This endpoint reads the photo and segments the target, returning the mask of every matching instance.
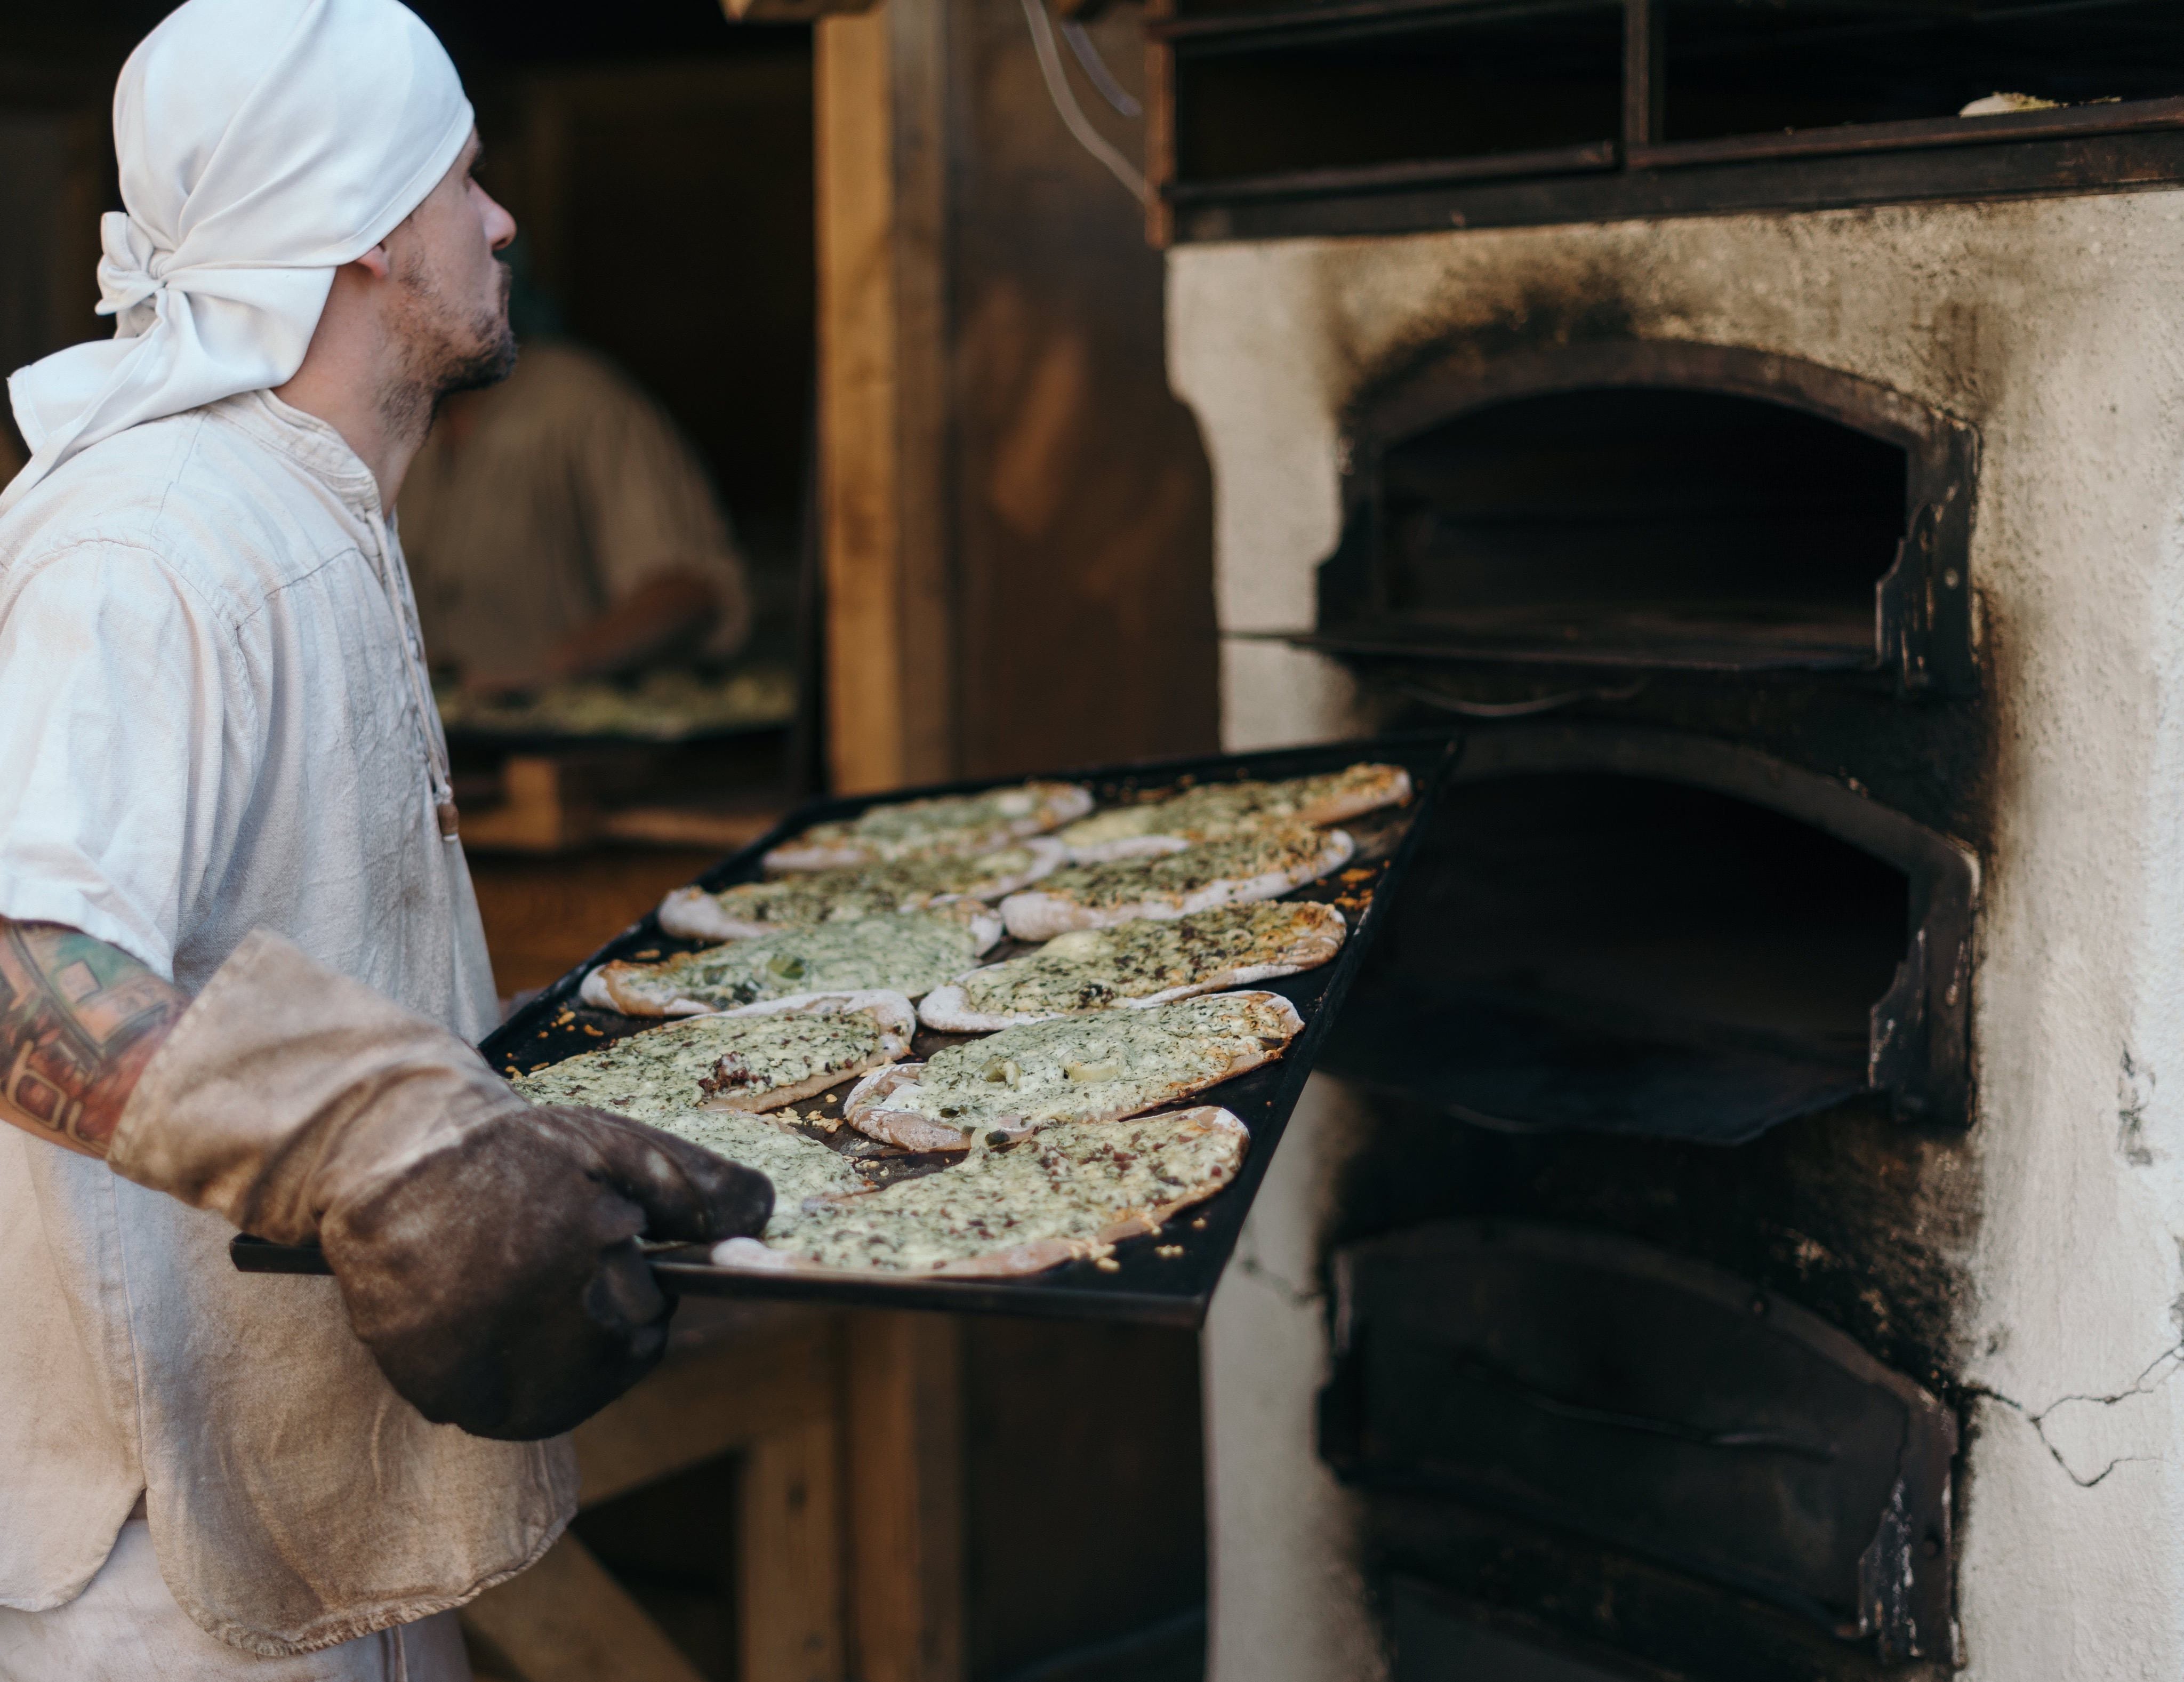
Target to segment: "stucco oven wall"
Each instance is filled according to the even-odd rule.
[[[1981,1100],[1972,1141],[1981,1204],[1958,1358],[1971,1391],[1958,1584],[1965,1674],[1978,1682],[2115,1682],[2184,1675],[2184,1456],[2174,1377],[2184,1359],[2184,194],[2153,192],[2075,199],[1179,248],[1168,259],[1171,380],[1199,416],[1217,482],[1217,603],[1224,630],[1284,630],[1311,623],[1314,566],[1337,539],[1340,414],[1355,393],[1435,348],[1613,334],[1743,346],[1801,357],[1887,384],[1973,423],[1984,441],[1972,572],[1997,744],[1973,1011]],[[1223,1289],[1207,1338],[1217,1564],[1216,1674],[1224,1682],[1330,1681],[1329,1655],[1365,1676],[1351,1591],[1264,1543],[1280,1527],[1249,1489],[1271,1456],[1312,1458],[1306,1410],[1268,1399],[1310,1382],[1297,1351],[1321,1334],[1309,1258],[1290,1258],[1287,1293],[1240,1274]],[[1222,671],[1225,738],[1235,749],[1338,736],[1370,711],[1338,667],[1272,643],[1228,643]],[[1253,1606],[1321,1605],[1329,1628],[1286,1644],[1314,1659],[1290,1671],[1238,1627]],[[1308,1228],[1312,1175],[1278,1177],[1253,1224],[1286,1233]],[[1340,1492],[1306,1479],[1298,1521],[1340,1531]]]

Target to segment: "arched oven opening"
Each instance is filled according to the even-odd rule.
[[[1454,1674],[1548,1676],[1590,1682],[1634,1673],[1582,1663],[1589,1642],[1492,1649],[1478,1601],[1536,1572],[1572,1599],[1598,1597],[1626,1655],[1669,1663],[1653,1675],[1859,1677],[1917,1657],[1947,1659],[1953,1651],[1951,1468],[1959,1436],[1947,1406],[1822,1319],[1777,1294],[1641,1242],[1558,1226],[1457,1218],[1346,1246],[1335,1255],[1333,1378],[1320,1397],[1321,1453],[1347,1482],[1362,1490],[1396,1635],[1398,1682]],[[1739,1601],[1787,1617],[1786,1625],[1727,1610]],[[1836,1655],[1798,1637],[1798,1627],[1845,1645]]]
[[[1875,593],[1896,561],[1904,534],[1904,450],[1829,420],[1760,399],[1710,392],[1631,387],[1523,398],[1462,415],[1387,448],[1380,459],[1377,599],[1366,607],[1486,657],[1563,654],[1577,647],[1602,660],[1619,652],[1704,664],[1780,664],[1854,670],[1875,662]]]
[[[1975,439],[1962,424],[1870,382],[1786,358],[1703,343],[1635,343],[1585,345],[1477,363],[1432,362],[1356,404],[1348,421],[1344,539],[1320,571],[1318,625],[1302,642],[1357,662],[1404,661],[1507,667],[1548,665],[1702,673],[1887,673],[1908,690],[1961,691],[1971,683],[1967,549]]]
[[[1871,1092],[1905,1117],[1953,1127],[1965,1114],[1965,974],[1974,879],[1970,857],[1943,838],[1833,783],[1718,743],[1654,732],[1539,727],[1487,732],[1468,745],[1436,812],[1396,919],[1372,957],[1328,1063],[1373,1089],[1434,1106],[1459,1121],[1514,1132],[1582,1131],[1740,1145],[1785,1122]]]

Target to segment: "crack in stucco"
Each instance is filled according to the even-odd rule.
[[[2136,1061],[2128,1046],[2122,1050],[2118,1090],[2117,1151],[2129,1166],[2138,1167],[2152,1167],[2155,1161],[2155,1154],[2145,1140],[2148,1113],[2157,1078],[2153,1070]]]
[[[2184,1339],[2163,1351],[2144,1368],[2129,1388],[2113,1394],[2071,1394],[2059,1397],[2036,1413],[2020,1402],[1991,1388],[1973,1385],[1968,1393],[2003,1405],[2025,1419],[2060,1469],[2081,1490],[2097,1487],[2120,1468],[2126,1465],[2160,1462],[2164,1456],[2148,1454],[2125,1454],[2110,1456],[2099,1471],[2087,1477],[2072,1467],[2063,1448],[2050,1436],[2047,1423],[2063,1408],[2074,1405],[2109,1408],[2153,1394],[2184,1370]]]

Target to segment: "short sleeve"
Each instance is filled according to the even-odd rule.
[[[742,646],[749,622],[748,585],[726,516],[701,461],[667,416],[644,393],[618,378],[590,409],[582,448],[587,537],[608,603],[620,602],[659,576],[675,570],[694,571],[712,584],[719,611],[707,651],[723,657]]]
[[[186,922],[217,883],[253,780],[259,747],[255,702],[237,632],[154,555],[127,546],[87,543],[49,557],[17,561],[0,582],[0,916],[66,924],[127,951],[169,979]]]

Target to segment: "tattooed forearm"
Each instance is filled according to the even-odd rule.
[[[185,995],[127,954],[67,927],[0,920],[0,1119],[67,1147],[102,1157],[136,1081],[188,1002]]]

